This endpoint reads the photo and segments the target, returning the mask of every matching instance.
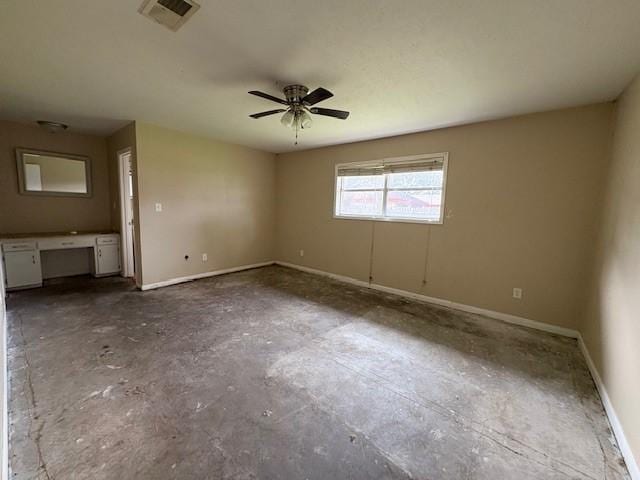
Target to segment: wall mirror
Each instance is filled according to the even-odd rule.
[[[19,186],[20,193],[30,195],[61,196],[91,197],[91,166],[89,157],[84,156],[51,152],[21,148],[16,148],[16,156]]]

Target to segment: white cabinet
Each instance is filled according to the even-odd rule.
[[[120,238],[118,234],[84,234],[82,235],[70,235],[31,237],[19,240],[14,238],[0,239],[2,250],[6,289],[15,289],[42,286],[43,277],[41,263],[41,251],[51,252],[69,249],[90,249],[90,272],[95,276],[104,276],[118,274],[121,269],[120,246]]]
[[[7,288],[15,288],[36,287],[42,285],[42,277],[39,252],[36,248],[35,243],[23,243],[7,244],[3,245],[3,253],[4,269]]]
[[[120,257],[119,246],[116,244],[98,244],[96,247],[97,254],[96,265],[96,275],[108,275],[120,272]]]

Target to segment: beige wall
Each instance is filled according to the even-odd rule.
[[[582,332],[587,347],[601,377],[637,462],[640,463],[640,312],[640,77],[638,77],[617,102],[611,166],[607,184],[606,198],[603,204],[602,231],[599,238],[594,279]]]
[[[578,327],[596,228],[594,213],[598,210],[607,164],[613,106],[609,103],[586,107],[550,112],[390,138],[278,155],[277,170],[277,259],[367,281],[371,264],[374,283],[574,329]],[[450,152],[444,226],[333,219],[334,164],[432,152]],[[523,300],[512,299],[512,287],[523,287]],[[426,259],[427,263],[427,284],[423,284]]]
[[[0,121],[0,234],[9,233],[63,232],[71,231],[108,230],[111,224],[109,202],[109,175],[107,161],[106,141],[102,137],[65,132],[56,134],[49,133],[36,126]],[[90,156],[92,164],[93,194],[91,198],[21,195],[19,194],[15,154],[15,147],[21,147]]]
[[[136,126],[140,235],[142,250],[142,280],[145,285],[185,276],[272,260],[274,255],[275,185],[275,159],[273,154],[258,151],[137,122]],[[155,212],[155,203],[162,203],[162,213]],[[202,262],[201,253],[208,253],[208,262]],[[189,254],[189,261],[183,258]]]

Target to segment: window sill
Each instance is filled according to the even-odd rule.
[[[443,220],[425,220],[406,218],[397,218],[377,217],[355,216],[335,215],[334,213],[333,217],[334,219],[343,220],[358,220],[383,222],[402,223],[424,224],[433,225],[443,225]]]

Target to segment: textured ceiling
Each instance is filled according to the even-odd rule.
[[[640,68],[640,1],[636,0],[267,0],[201,0],[202,7],[176,34],[137,14],[138,0],[15,0],[3,2],[0,18],[0,118],[22,121],[45,119],[65,122],[78,131],[106,134],[134,119],[274,152],[280,152],[392,135],[488,119],[614,99]],[[334,92],[335,97],[317,106],[350,110],[352,116],[345,121],[315,116],[312,129],[302,133],[298,147],[293,146],[293,133],[280,125],[278,115],[253,121],[248,114],[274,108],[278,105],[245,93],[255,88],[277,95],[286,83],[303,83],[312,89],[320,85]]]

